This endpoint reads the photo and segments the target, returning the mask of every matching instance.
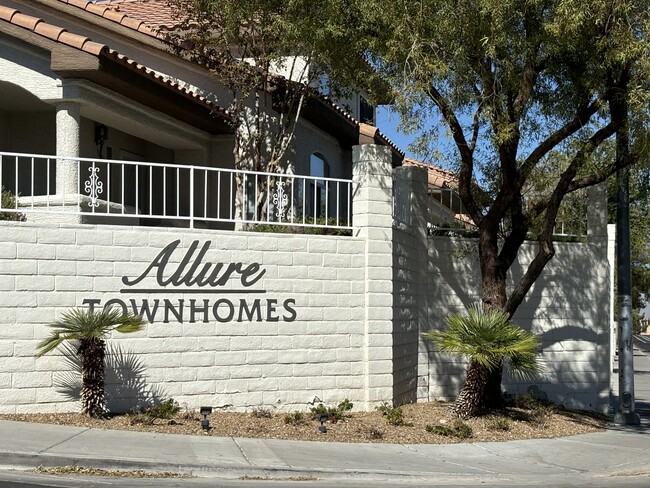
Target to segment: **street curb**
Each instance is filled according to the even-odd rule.
[[[80,456],[67,456],[39,453],[9,452],[0,450],[0,467],[16,469],[34,469],[40,466],[47,467],[78,466],[109,470],[139,470],[157,472],[171,472],[209,478],[239,479],[245,476],[265,478],[293,478],[304,477],[333,480],[337,479],[415,481],[439,480],[445,478],[460,481],[465,480],[469,481],[497,479],[494,473],[478,473],[474,475],[434,472],[409,472],[378,470],[360,470],[312,468],[307,469],[287,467],[184,464],[167,463],[156,461],[97,458]]]

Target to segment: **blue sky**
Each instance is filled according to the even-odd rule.
[[[396,114],[391,112],[388,106],[378,106],[376,114],[376,123],[379,130],[402,150],[405,152],[407,157],[418,159],[416,155],[410,152],[408,149],[409,144],[415,139],[415,135],[407,135],[397,129],[399,122],[399,116]]]

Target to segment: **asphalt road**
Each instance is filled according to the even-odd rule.
[[[635,346],[647,353],[650,353],[650,336],[644,335],[635,335],[634,338],[634,342]]]
[[[432,484],[431,482],[402,482],[376,480],[360,481],[328,480],[302,481],[277,479],[251,480],[225,480],[210,478],[176,479],[152,479],[110,478],[79,476],[52,476],[16,471],[0,472],[0,488],[104,488],[108,487],[127,488],[253,488],[261,487],[266,488],[294,487],[299,488],[368,488],[373,487],[416,488],[443,487],[466,488],[481,486],[499,488],[525,487],[530,488],[551,488],[555,487],[570,488],[647,488],[650,484],[650,476],[593,477],[576,475],[576,478],[566,478],[554,477],[550,479],[539,478],[522,480],[522,479],[469,480],[441,480]]]

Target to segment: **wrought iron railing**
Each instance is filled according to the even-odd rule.
[[[0,152],[0,185],[5,193],[16,198],[4,198],[0,211],[22,214],[29,219],[30,214],[54,214],[77,215],[85,222],[121,222],[126,218],[147,225],[173,226],[181,224],[192,228],[197,225],[208,226],[212,223],[235,223],[281,225],[351,229],[352,215],[352,181],[344,179],[246,171],[190,165],[118,160],[97,159]]]

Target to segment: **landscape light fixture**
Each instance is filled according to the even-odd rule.
[[[318,414],[318,419],[321,423],[319,430],[320,433],[325,433],[327,432],[327,428],[324,424],[330,416],[327,414]]]
[[[206,406],[201,406],[200,409],[200,414],[203,415],[203,419],[201,421],[201,426],[204,431],[210,430],[209,429],[209,421],[207,418],[208,415],[212,413],[212,407]]]

